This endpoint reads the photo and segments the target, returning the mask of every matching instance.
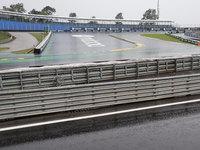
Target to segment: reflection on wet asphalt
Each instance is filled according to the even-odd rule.
[[[135,44],[130,43],[108,36],[111,34],[99,33],[54,33],[49,43],[42,54],[40,55],[27,54],[23,55],[9,55],[9,57],[16,59],[19,58],[27,58],[31,57],[33,59],[17,60],[4,62],[0,61],[0,70],[33,66],[58,65],[65,64],[90,62],[105,61],[121,60],[134,59],[153,58],[181,56],[190,56],[193,54],[199,54],[200,47],[187,44],[163,41],[144,37],[139,36],[141,33],[113,33],[113,35],[118,37],[142,44],[144,46],[137,48]],[[3,59],[7,58],[9,54],[1,54],[0,58]]]
[[[161,109],[147,110],[143,112],[136,112],[98,118],[79,121],[63,123],[26,129],[0,133],[1,134],[0,141],[0,149],[11,150],[23,150],[28,149],[32,150],[39,149],[57,149],[61,150],[68,149],[72,150],[83,149],[83,150],[90,149],[114,149],[118,150],[125,149],[140,149],[144,150],[155,149],[171,149],[175,150],[179,149],[184,150],[193,149],[191,150],[199,149],[200,144],[199,142],[200,134],[199,130],[200,126],[200,106],[199,102],[194,104],[181,105]]]

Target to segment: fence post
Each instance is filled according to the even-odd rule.
[[[157,60],[157,73],[159,76],[159,60]]]
[[[20,71],[20,78],[21,86],[21,90],[23,90],[23,84],[22,77],[22,73]]]
[[[177,59],[175,59],[175,72],[177,72]]]
[[[136,65],[137,69],[137,77],[139,77],[139,63],[137,61]]]
[[[194,61],[192,56],[191,61],[191,70],[193,70],[193,63]]]
[[[38,73],[39,85],[41,85],[41,78],[40,73]]]
[[[125,74],[127,77],[127,65],[125,65]]]
[[[100,74],[101,80],[103,78],[102,71],[102,66],[100,69]]]
[[[89,68],[87,66],[87,82],[89,85]]]
[[[71,73],[71,77],[73,83],[74,81],[74,73],[72,68]]]
[[[3,90],[3,84],[2,77],[0,77],[0,82],[1,90]]]
[[[113,74],[114,72],[114,79],[116,82],[116,65],[114,63],[113,68],[113,72],[114,70]]]

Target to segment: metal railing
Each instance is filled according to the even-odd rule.
[[[188,38],[184,38],[176,35],[177,34],[172,34],[168,32],[165,33],[165,34],[172,37],[176,38],[184,42],[186,42],[196,45],[198,45],[199,40],[192,39]]]
[[[0,120],[36,115],[67,111],[85,109],[90,109],[108,106],[122,104],[132,103],[141,101],[145,101],[189,95],[196,94],[200,94],[200,74],[193,75],[189,75],[179,76],[148,79],[136,80],[120,81],[104,83],[96,83],[84,85],[77,85],[54,88],[50,88],[31,90],[20,91],[16,91],[0,92]]]
[[[65,86],[72,85],[93,83],[97,82],[110,81],[118,81],[124,79],[138,79],[139,77],[151,75],[156,75],[164,73],[170,73],[188,70],[200,69],[200,56],[196,56],[191,57],[166,59],[143,61],[135,62],[137,61],[124,61],[108,62],[96,63],[80,64],[76,64],[56,66],[52,66],[37,68],[33,68],[9,70],[0,71],[0,93],[4,91],[26,90],[33,89],[44,88]]]
[[[186,32],[185,35],[188,36],[199,39],[200,42],[200,33],[198,33],[194,31],[195,32]]]

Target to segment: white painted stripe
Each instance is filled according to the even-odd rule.
[[[134,112],[139,111],[152,109],[165,107],[178,105],[191,103],[200,102],[200,99],[196,99],[198,100],[193,100],[181,102],[166,104],[161,105],[153,106],[146,107],[133,109],[120,111],[113,112],[101,114],[86,116],[72,118],[56,120],[52,121],[43,122],[39,123],[35,123],[31,124],[17,126],[4,128],[0,128],[0,132],[13,130],[27,128],[40,126],[52,124],[67,122],[81,120],[95,118],[108,116],[120,114]]]

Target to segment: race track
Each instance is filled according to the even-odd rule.
[[[1,53],[0,58],[0,70],[27,67],[51,65],[69,64],[73,63],[96,62],[101,61],[124,60],[131,59],[135,59],[137,60],[147,58],[156,58],[167,57],[182,56],[196,54],[200,54],[200,47],[189,44],[184,44],[172,42],[163,41],[155,39],[148,38],[140,36],[140,33],[111,33],[115,36],[136,43],[135,44],[122,40],[112,37],[107,33],[69,33],[61,32],[59,33],[53,33],[53,34],[49,43],[41,55],[27,54],[19,55],[8,53],[10,52]]]

